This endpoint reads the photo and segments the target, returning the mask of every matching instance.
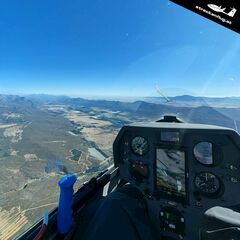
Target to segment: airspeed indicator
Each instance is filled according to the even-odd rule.
[[[148,142],[144,137],[138,136],[136,137],[134,137],[131,142],[131,148],[134,154],[141,156],[145,155],[149,150],[149,146]]]

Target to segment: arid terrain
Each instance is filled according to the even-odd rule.
[[[0,106],[0,160],[1,164],[0,175],[0,239],[10,239],[17,233],[24,231],[35,222],[40,219],[45,211],[49,211],[57,206],[59,193],[58,182],[60,178],[69,173],[75,173],[78,177],[76,188],[95,174],[112,164],[112,144],[120,126],[114,123],[120,121],[129,122],[133,121],[124,113],[119,114],[110,110],[105,110],[99,107],[89,108],[81,110],[81,104],[76,108],[72,104],[34,103],[28,99],[15,96],[13,97],[6,97]]]

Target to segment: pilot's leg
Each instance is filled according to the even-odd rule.
[[[101,202],[86,231],[84,235],[84,240],[102,239],[107,240],[146,240],[151,240],[156,239],[152,230],[149,217],[148,217],[146,205],[142,195],[139,190],[135,188],[130,185],[127,185],[114,192],[108,196]]]

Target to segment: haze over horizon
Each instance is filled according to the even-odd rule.
[[[73,98],[79,98],[93,100],[130,100],[134,101],[148,99],[161,99],[165,102],[165,98],[159,95],[149,96],[121,96],[113,95],[115,96],[105,95],[107,96],[101,95],[86,95],[82,94],[82,95],[61,94],[54,94],[38,93],[20,94],[22,93],[17,94],[9,93],[4,93],[0,92],[0,96],[9,96],[30,97],[63,97],[75,99]],[[180,95],[166,96],[172,99],[176,98],[181,99],[186,99],[190,100],[190,98],[201,99],[213,99],[211,100],[218,99],[239,99],[240,101],[240,96],[200,96],[188,94],[184,94]]]

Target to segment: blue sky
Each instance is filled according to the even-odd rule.
[[[43,0],[39,1],[25,0],[12,0],[0,2],[0,93],[17,94],[43,93],[52,94],[61,94],[75,96],[157,96],[155,86],[157,82],[162,91],[167,95],[189,94],[211,96],[240,96],[240,35],[219,25],[165,0],[120,0],[116,1],[108,0],[75,0],[71,1],[61,0]]]

